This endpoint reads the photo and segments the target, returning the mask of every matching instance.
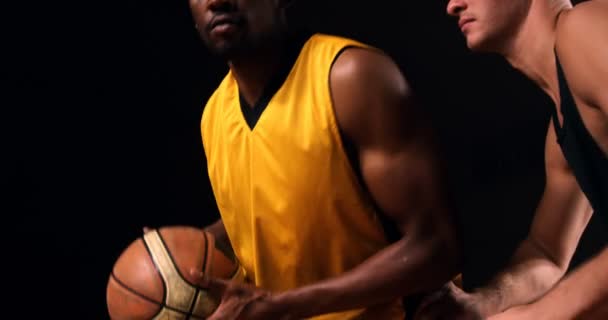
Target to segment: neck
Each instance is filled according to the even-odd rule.
[[[237,82],[240,93],[250,106],[254,106],[256,102],[260,99],[267,84],[271,78],[278,70],[285,54],[286,41],[284,40],[270,46],[230,59],[229,66],[233,75]]]
[[[561,12],[571,6],[567,1],[543,0],[533,0],[530,9],[528,16],[521,27],[513,38],[499,53],[503,55],[509,62],[514,67],[522,72],[538,85],[559,106],[559,85],[557,77],[557,72],[555,56],[556,28],[557,20]]]

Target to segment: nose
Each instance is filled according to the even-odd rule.
[[[463,11],[467,8],[466,2],[463,0],[451,0],[448,2],[447,9],[447,14],[451,16],[457,17]]]

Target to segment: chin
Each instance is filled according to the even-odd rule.
[[[481,37],[468,36],[466,39],[467,45],[470,50],[476,52],[484,52],[491,51],[488,47],[487,42],[482,39],[479,38]]]
[[[481,46],[480,46],[478,42],[473,41],[469,40],[467,40],[467,46],[471,51],[480,52],[478,51],[483,51]]]
[[[209,47],[214,54],[221,56],[225,58],[229,58],[233,56],[245,54],[251,49],[251,47],[248,41],[242,37],[232,37],[228,38],[224,38],[213,41]]]
[[[217,42],[210,45],[208,45],[208,47],[213,54],[223,57],[230,56],[231,52],[235,51],[235,45],[232,45],[234,44],[227,42],[223,41],[221,42]]]

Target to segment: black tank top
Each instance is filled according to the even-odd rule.
[[[557,136],[558,142],[568,163],[576,178],[582,190],[586,195],[594,210],[596,215],[601,215],[603,221],[608,224],[608,158],[599,147],[585,126],[579,113],[558,59],[556,55],[561,102],[561,110],[563,118],[563,123],[561,127],[558,118],[556,108],[553,109],[553,121]]]

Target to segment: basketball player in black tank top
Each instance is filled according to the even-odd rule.
[[[573,8],[570,0],[449,0],[447,12],[457,18],[468,45],[474,51],[494,52],[502,55],[514,66],[539,85],[555,103],[556,107],[547,135],[545,150],[546,174],[546,185],[528,236],[516,251],[509,266],[499,274],[485,287],[467,293],[450,284],[444,294],[428,299],[416,319],[476,319],[489,317],[493,320],[557,319],[608,319],[608,248],[591,260],[563,278],[579,240],[593,212],[608,221],[608,0],[596,0],[582,3]]]

